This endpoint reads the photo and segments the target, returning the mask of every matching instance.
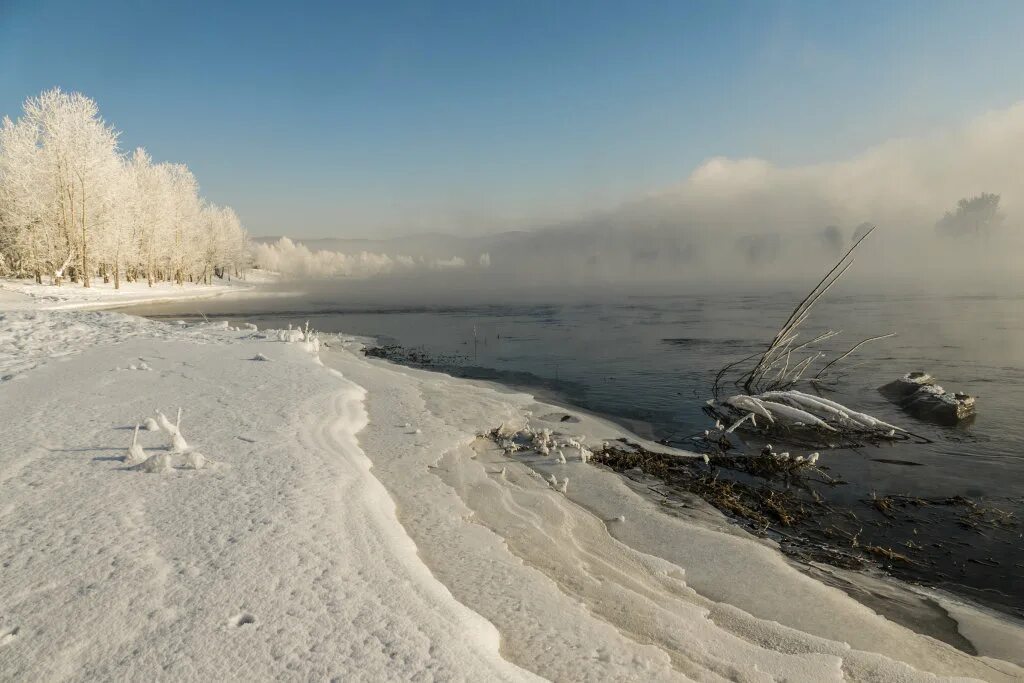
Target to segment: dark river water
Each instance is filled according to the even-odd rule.
[[[317,330],[375,337],[381,342],[424,351],[438,369],[457,375],[487,379],[524,388],[612,418],[639,434],[693,449],[690,436],[711,426],[702,408],[720,366],[762,349],[801,297],[797,290],[748,295],[605,292],[591,300],[585,294],[569,302],[542,302],[535,295],[524,302],[403,305],[364,300],[341,287],[295,297],[174,303],[137,309],[150,317],[193,318],[201,312],[213,318],[242,320],[275,327],[308,322]],[[963,495],[981,506],[1012,514],[1018,523],[1024,515],[1024,427],[1019,411],[1024,402],[1024,297],[1001,295],[964,296],[835,293],[816,308],[805,335],[829,328],[842,331],[829,348],[844,351],[864,337],[895,331],[898,336],[865,347],[845,364],[849,371],[828,397],[924,436],[931,442],[822,452],[822,464],[848,484],[828,490],[829,499],[854,508],[873,497],[900,493],[933,500]],[[885,516],[863,511],[862,541],[894,548],[917,547],[922,559],[896,572],[908,578],[938,585],[1014,614],[1024,615],[1024,543],[1019,526],[965,528],[958,510],[932,508]],[[929,372],[946,388],[978,396],[978,416],[969,424],[951,428],[925,424],[906,415],[878,394],[877,387],[915,369]]]

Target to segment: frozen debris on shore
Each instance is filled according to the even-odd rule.
[[[834,435],[855,434],[884,439],[904,438],[905,430],[864,413],[856,411],[829,399],[795,390],[765,392],[756,396],[746,395],[733,396],[707,408],[714,415],[724,415],[737,420],[725,433],[730,433],[738,428],[751,429],[765,433],[796,429]],[[757,421],[758,415],[764,419],[760,425]]]
[[[155,419],[151,417],[147,417],[144,421],[142,425],[143,429],[147,431],[159,431],[160,427]]]
[[[954,425],[975,415],[975,397],[959,392],[949,393],[936,383],[933,377],[926,373],[918,371],[909,373],[898,379],[879,388],[881,394],[914,417],[944,425]]]
[[[546,428],[539,431],[533,432],[531,436],[532,447],[539,453],[546,456],[550,454],[552,443],[552,431]]]
[[[256,361],[269,361],[270,359],[262,353],[258,353],[253,356],[251,360]]]

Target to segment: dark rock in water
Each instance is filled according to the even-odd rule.
[[[911,372],[895,381],[879,387],[879,392],[891,401],[916,418],[945,425],[954,425],[975,416],[975,398],[963,393],[948,393],[940,386],[936,384],[934,378],[923,372]]]

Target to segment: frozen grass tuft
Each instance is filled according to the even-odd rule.
[[[139,425],[136,425],[133,434],[132,442],[127,453],[124,458],[125,465],[134,466],[144,462],[147,458],[146,454],[138,440]]]

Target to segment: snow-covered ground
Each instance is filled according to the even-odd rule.
[[[166,282],[159,282],[150,287],[145,281],[121,282],[119,289],[115,289],[113,282],[105,283],[98,279],[94,280],[88,288],[72,283],[66,283],[61,286],[39,285],[30,279],[17,280],[0,278],[0,309],[59,310],[107,308],[135,305],[158,301],[200,299],[224,296],[238,296],[253,292],[259,285],[276,280],[276,274],[263,271],[249,271],[244,279],[218,280],[209,285],[199,284],[178,285]]]
[[[26,310],[23,302],[0,318],[0,680],[272,680],[531,680],[932,680],[936,676],[1015,681],[1023,677],[1020,628],[933,593],[926,597],[946,605],[949,620],[981,654],[975,657],[893,623],[793,567],[771,544],[750,537],[705,506],[662,511],[621,477],[580,461],[579,449],[562,449],[565,457],[507,454],[479,435],[497,426],[546,428],[592,445],[623,434],[616,426],[495,387],[363,358],[354,339],[336,339],[318,352],[297,333],[229,329],[223,324],[171,325],[111,312]],[[171,453],[167,430],[138,432],[147,455],[169,455],[171,470],[150,475],[123,463],[135,426],[160,410],[173,420],[181,407],[181,434],[207,462],[193,470],[187,453]]]

